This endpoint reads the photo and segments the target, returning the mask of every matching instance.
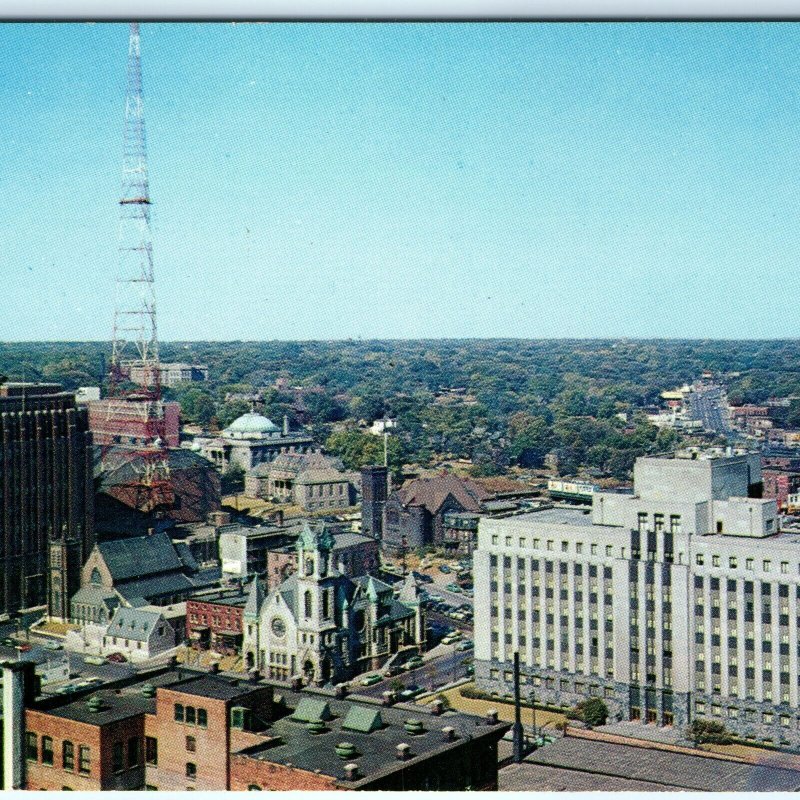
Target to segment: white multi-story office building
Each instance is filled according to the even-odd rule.
[[[481,519],[474,558],[475,604],[489,613],[475,616],[475,675],[481,689],[511,692],[513,653],[519,650],[523,676],[541,701],[567,707],[590,695],[603,697],[615,718],[684,726],[695,718],[715,718],[740,736],[800,747],[799,659],[800,591],[800,535],[779,532],[776,501],[761,499],[760,458],[756,455],[695,454],[639,458],[634,469],[634,493],[595,493],[591,510],[555,507],[507,519]]]

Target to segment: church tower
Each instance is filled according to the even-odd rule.
[[[331,553],[334,543],[334,537],[325,525],[313,526],[306,524],[297,541],[297,611],[299,663],[300,670],[307,679],[323,684],[329,680],[333,671],[333,650],[335,646],[335,633],[337,628],[335,614],[337,573],[331,562]]]

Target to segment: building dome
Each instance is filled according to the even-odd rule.
[[[280,428],[267,418],[254,412],[249,412],[234,420],[231,424],[223,433],[237,438],[251,438],[265,436],[273,436],[280,433]]]

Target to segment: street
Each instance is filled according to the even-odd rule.
[[[391,684],[398,681],[406,685],[415,684],[426,690],[433,690],[466,676],[465,666],[473,660],[471,651],[458,652],[453,645],[440,645],[439,648],[445,648],[448,652],[435,656],[417,669],[402,673],[394,677],[386,678],[379,683],[369,687],[360,686],[357,681],[352,684],[353,690],[357,693],[380,698],[384,692],[390,690]]]

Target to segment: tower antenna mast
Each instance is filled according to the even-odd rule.
[[[119,396],[122,383],[131,379],[131,370],[136,369],[140,393],[152,400],[159,400],[161,391],[150,217],[150,200],[142,90],[139,23],[133,21],[130,25],[124,131],[122,185],[120,199],[119,252],[109,393]]]

